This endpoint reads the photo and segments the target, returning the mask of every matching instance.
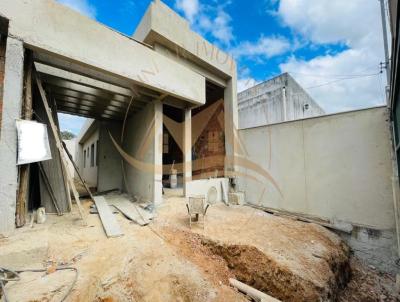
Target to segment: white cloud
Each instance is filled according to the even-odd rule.
[[[219,8],[216,18],[214,19],[214,23],[211,31],[214,37],[220,41],[227,45],[233,40],[234,36],[233,37],[232,27],[230,26],[231,18],[224,10],[220,9]]]
[[[369,53],[362,50],[358,50],[350,49],[333,56],[329,55],[317,57],[311,60],[306,61],[292,57],[285,64],[281,64],[280,68],[282,72],[288,71],[309,93],[327,112],[335,112],[379,105],[383,103],[383,89],[384,81],[382,81],[381,75],[350,78],[342,75],[371,75],[378,72],[378,64],[368,66],[364,62],[375,62],[376,58],[372,57]]]
[[[245,77],[237,80],[237,91],[238,93],[243,91],[256,85],[260,82],[251,77]]]
[[[261,36],[257,42],[252,42],[246,41],[241,43],[231,51],[233,55],[237,58],[244,57],[255,59],[266,59],[270,58],[274,56],[281,55],[287,52],[290,48],[290,43],[285,37],[279,36],[266,37]]]
[[[176,3],[176,7],[183,12],[186,18],[192,23],[194,19],[194,17],[198,14],[199,10],[200,9],[198,0],[177,0]]]
[[[342,42],[354,46],[358,45],[368,38],[376,39],[381,30],[380,23],[379,1],[351,0],[337,0],[333,1],[329,0],[320,0],[316,1],[302,0],[281,0],[279,5],[278,14],[284,23],[311,41],[317,44]]]
[[[58,0],[58,2],[75,10],[82,14],[94,19],[95,19],[96,15],[96,11],[95,7],[88,2],[88,0]]]
[[[385,80],[381,81],[381,76],[363,77],[338,81],[343,78],[337,75],[363,75],[379,73],[379,63],[384,60],[381,23],[379,5],[379,1],[349,0],[320,0],[316,1],[302,0],[281,0],[277,14],[285,24],[304,40],[316,45],[340,43],[348,48],[336,54],[327,54],[308,60],[292,57],[284,64],[280,65],[281,72],[288,71],[305,87],[316,86],[327,83],[333,83],[309,90],[310,94],[323,106],[326,111],[331,112],[353,109],[383,104],[383,91],[382,86],[386,84]]]
[[[231,24],[232,19],[228,13],[224,9],[226,5],[230,4],[230,1],[220,2],[215,6],[201,4],[198,0],[175,0],[175,7],[184,14],[185,18],[189,21],[194,30],[195,30],[202,34],[210,33],[218,42],[226,46],[230,45],[234,38],[233,31]]]
[[[62,131],[66,130],[78,135],[80,131],[86,120],[86,118],[78,116],[67,114],[62,113],[58,113],[58,117],[60,126],[60,130]]]

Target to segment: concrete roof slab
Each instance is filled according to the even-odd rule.
[[[167,58],[138,42],[112,30],[54,1],[48,0],[1,0],[0,5],[0,13],[10,20],[9,25],[9,34],[21,40],[28,46],[35,49],[58,55],[72,62],[78,62],[103,71],[131,80],[135,83],[184,100],[194,104],[201,105],[205,103],[205,78],[189,69]]]

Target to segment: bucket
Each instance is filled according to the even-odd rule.
[[[38,224],[42,224],[45,223],[46,219],[46,215],[45,208],[43,207],[39,207],[36,212],[36,221]]]

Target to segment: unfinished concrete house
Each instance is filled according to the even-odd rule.
[[[280,75],[238,93],[239,129],[268,125],[275,123],[322,115],[325,113],[324,111],[312,98],[293,78],[289,73],[284,73]]]
[[[381,107],[311,118],[302,110],[322,111],[308,96],[289,99],[301,90],[288,74],[275,80],[273,96],[286,96],[286,111],[280,101],[272,107],[278,120],[270,120],[238,130],[236,62],[231,57],[190,29],[189,23],[161,1],[151,3],[132,37],[127,37],[52,0],[1,0],[0,5],[0,114],[0,298],[4,301],[136,301],[381,301],[397,301],[394,277],[398,270],[397,194],[398,184],[395,180],[387,107]],[[71,156],[60,138],[58,111],[88,118],[76,141],[76,152]],[[267,88],[252,95],[268,94]]]
[[[15,165],[15,148],[7,147],[15,143],[14,120],[21,117],[25,65],[32,60],[35,76],[40,80],[53,113],[62,112],[92,118],[94,122],[79,142],[78,160],[83,176],[100,191],[132,188],[134,194],[161,203],[162,166],[176,161],[175,167],[181,175],[186,187],[191,180],[192,171],[191,148],[193,138],[195,146],[200,137],[203,144],[209,139],[208,123],[212,122],[216,146],[211,152],[219,158],[210,166],[194,166],[200,174],[218,169],[218,174],[223,176],[225,170],[233,170],[224,160],[225,155],[233,154],[233,143],[229,142],[233,134],[234,122],[237,118],[235,64],[231,57],[221,51],[190,30],[187,23],[161,2],[151,4],[133,38],[126,37],[51,1],[10,2],[2,2],[1,13],[4,17],[3,43],[12,64],[10,72],[5,63],[5,74],[15,72],[18,81],[12,80],[12,100],[18,99],[20,103],[12,102],[14,112],[9,108],[7,78],[4,85],[2,141],[4,145],[3,156],[4,169],[10,171],[2,182],[2,194],[8,198],[2,203],[1,231],[13,230],[18,179],[18,169]],[[33,87],[33,119],[45,118],[44,111],[40,117],[40,93]],[[125,152],[144,161],[147,166],[121,165],[121,159]],[[64,22],[52,20],[53,15],[68,15],[81,30],[66,29],[72,21]],[[162,138],[168,134],[177,148],[171,148],[175,155],[162,145]],[[199,125],[192,129],[192,108],[196,108],[193,117],[200,116]],[[97,43],[105,38],[109,47],[98,48]],[[44,170],[54,168],[54,173],[64,173],[59,165]],[[53,156],[57,156],[57,147],[51,142]],[[123,184],[122,169],[126,170],[125,184]],[[209,107],[206,115],[200,113]],[[203,156],[199,150],[197,157]],[[166,119],[163,124],[163,111]],[[78,48],[74,45],[85,45]]]

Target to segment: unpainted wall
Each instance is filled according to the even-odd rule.
[[[17,140],[15,120],[20,118],[23,93],[23,77],[24,51],[23,42],[8,36],[6,47],[5,67],[4,68],[3,101],[1,125],[0,148],[0,165],[1,169],[0,178],[0,234],[4,234],[13,230],[15,226],[16,195],[18,186],[18,170],[16,165],[17,145]]]
[[[155,156],[154,152],[155,148],[154,131],[155,108],[153,103],[149,104],[143,109],[130,117],[127,121],[125,131],[123,148],[125,152],[142,163],[149,164],[150,169],[154,166],[155,160]],[[124,166],[126,185],[124,183],[124,189],[130,194],[148,200],[153,200],[154,186],[155,184],[154,180],[155,176],[154,170],[147,170],[140,167],[135,167],[125,162]]]
[[[239,181],[241,189],[245,190],[248,202],[256,203],[261,199],[261,204],[273,208],[312,215],[331,220],[337,219],[357,225],[378,229],[392,229],[394,225],[392,186],[391,181],[392,173],[389,132],[387,122],[388,118],[386,108],[381,107],[289,122],[267,126],[240,130],[240,138],[249,155],[248,159],[256,164],[256,168],[249,165],[241,167],[241,171],[249,175],[249,177],[241,177]],[[261,169],[268,177],[261,177],[256,169]],[[260,184],[250,177],[260,179]],[[261,195],[265,187],[265,193]]]
[[[112,122],[101,122],[99,130],[99,147],[98,154],[99,158],[98,163],[98,167],[97,190],[100,192],[116,189],[122,190],[122,178],[121,157],[117,150],[113,144],[109,134],[111,134],[118,142],[121,135],[122,126],[121,122],[114,121]]]
[[[287,211],[313,218],[322,218],[335,225],[353,225],[353,231],[349,234],[339,232],[354,251],[357,256],[380,269],[390,272],[397,272],[393,261],[397,258],[396,249],[394,207],[391,181],[392,173],[390,135],[387,121],[388,115],[385,107],[362,110],[240,130],[239,136],[248,153],[247,160],[241,161],[240,176],[238,180],[238,190],[244,190],[247,202],[274,209]]]

